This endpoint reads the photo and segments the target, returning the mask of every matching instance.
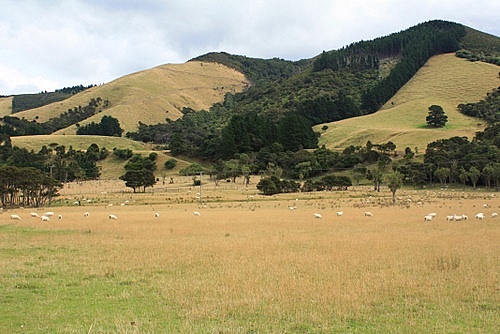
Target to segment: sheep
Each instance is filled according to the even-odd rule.
[[[118,219],[116,215],[110,214],[108,217],[108,219],[117,220]]]
[[[89,215],[89,212],[84,212],[83,216],[86,217],[90,216]]]
[[[435,213],[429,213],[428,216],[434,217],[438,214]]]
[[[159,217],[159,213],[154,213],[154,217],[157,218]]]
[[[201,216],[200,212],[196,211],[195,210],[193,214],[196,216]]]
[[[468,220],[468,216],[464,214],[462,214],[461,218],[462,216],[462,220]]]
[[[446,216],[446,220],[449,221],[454,220],[454,216],[448,216],[450,215]]]
[[[482,213],[483,212],[479,213],[475,215],[475,219],[479,219],[481,220],[485,218],[484,214]]]
[[[343,211],[340,211],[335,213],[337,214],[335,215],[339,216],[343,216]]]
[[[62,219],[62,215],[60,213],[58,216],[59,221],[60,220]]]
[[[427,216],[424,216],[424,221],[432,221],[433,216],[429,215],[425,215]]]
[[[48,211],[50,212],[46,212],[42,215],[48,216],[46,217],[50,217],[54,215],[54,212]]]
[[[39,216],[36,212],[32,212],[30,213],[31,217],[39,217]]]
[[[454,213],[453,219],[456,221],[461,221],[463,220],[463,216],[458,216],[455,214]]]
[[[10,219],[15,220],[22,220],[20,216],[18,215],[12,214],[10,217]]]
[[[365,211],[364,216],[370,217],[373,217],[373,214],[370,212],[366,212]]]
[[[323,218],[321,214],[317,213],[315,213],[313,214],[314,218],[318,219],[322,219]]]
[[[49,216],[44,215],[43,214],[40,218],[42,222],[45,221],[50,221],[50,220]]]
[[[499,215],[495,212],[494,212],[491,214],[491,218],[495,218]]]

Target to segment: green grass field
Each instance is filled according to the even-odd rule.
[[[498,286],[500,255],[498,220],[474,221],[473,216],[479,209],[489,213],[500,208],[498,201],[485,191],[427,191],[400,190],[396,207],[389,206],[390,194],[385,188],[380,194],[356,187],[352,191],[290,194],[268,197],[260,197],[254,188],[244,190],[237,186],[214,188],[207,184],[203,192],[206,207],[199,207],[195,189],[167,187],[169,191],[133,195],[105,182],[66,186],[61,199],[51,210],[64,219],[41,223],[39,219],[29,217],[29,209],[5,210],[0,216],[0,301],[0,333],[454,333],[495,333],[500,322]],[[446,222],[445,215],[454,213],[470,215],[468,222]],[[93,200],[82,207],[70,204],[77,198]],[[423,215],[437,212],[435,221],[423,223]],[[17,222],[8,218],[12,212],[24,218]],[[106,218],[111,212],[119,217],[115,222]],[[324,219],[313,219],[315,212],[321,213]],[[374,217],[364,217],[364,211],[372,211]],[[341,218],[335,215],[340,209],[345,213]],[[194,210],[200,210],[201,216],[192,215]]]
[[[479,62],[474,63],[456,57],[452,54],[433,56],[424,67],[404,86],[397,93],[381,110],[373,114],[326,124],[329,128],[324,133],[320,130],[325,124],[315,126],[315,130],[322,133],[320,140],[320,145],[324,144],[330,149],[342,149],[351,145],[358,146],[364,146],[368,140],[375,144],[391,141],[395,143],[398,151],[403,151],[405,147],[418,148],[419,152],[424,152],[428,143],[440,139],[449,138],[455,136],[465,136],[471,139],[477,131],[482,131],[486,125],[483,121],[460,114],[457,110],[458,104],[463,103],[476,102],[484,98],[488,92],[500,85],[500,78],[498,74],[498,66]],[[444,128],[436,129],[428,128],[425,121],[428,111],[428,107],[434,104],[442,106],[448,118],[448,122]]]

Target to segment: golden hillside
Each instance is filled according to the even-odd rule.
[[[146,124],[164,123],[166,118],[174,120],[182,116],[181,111],[185,106],[196,110],[207,109],[216,102],[221,102],[227,92],[239,92],[248,87],[249,82],[242,73],[219,64],[193,61],[182,64],[169,64],[138,72],[117,79],[109,83],[91,88],[63,101],[38,108],[17,113],[16,117],[32,120],[38,117],[38,122],[44,122],[53,117],[57,117],[62,113],[75,107],[87,105],[90,99],[99,97],[110,102],[110,106],[96,115],[81,122],[80,125],[84,125],[93,121],[99,123],[103,115],[109,115],[118,119],[122,128],[126,132],[136,130],[139,121]],[[54,134],[76,134],[76,125],[58,131]]]
[[[458,104],[476,102],[484,98],[488,92],[500,85],[499,66],[481,62],[472,62],[456,57],[452,54],[443,54],[431,58],[416,74],[408,83],[401,88],[393,98],[376,113],[368,115],[315,126],[315,131],[322,132],[320,144],[332,149],[342,149],[351,145],[357,145],[364,146],[368,140],[375,144],[391,141],[395,143],[398,151],[407,147],[413,148],[418,147],[419,152],[425,151],[427,144],[435,140],[459,136],[473,137],[475,132],[483,130],[486,124],[478,119],[462,115],[457,109]],[[428,113],[428,107],[434,104],[442,106],[448,118],[448,122],[444,128],[436,129],[427,128],[425,118]],[[325,125],[329,127],[325,132],[320,129]]]
[[[0,117],[7,116],[5,115],[10,115],[12,111],[12,97],[1,97],[0,100]]]

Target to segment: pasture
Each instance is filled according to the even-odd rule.
[[[472,192],[457,190],[399,190],[397,206],[390,206],[391,194],[385,189],[378,194],[369,188],[356,188],[343,192],[298,193],[267,197],[259,195],[255,188],[246,189],[234,184],[215,186],[204,184],[201,205],[197,188],[190,188],[187,179],[144,194],[132,194],[119,183],[108,181],[66,186],[50,210],[56,214],[47,222],[31,217],[29,208],[4,210],[0,217],[0,303],[2,307],[0,333],[382,333],[494,333],[500,324],[498,274],[500,263],[500,218],[490,218],[491,213],[500,211],[499,195],[483,190]],[[446,221],[446,215],[468,215],[468,221]],[[487,217],[480,221],[473,218],[480,211]],[[424,222],[424,216],[436,212],[433,220]],[[11,214],[18,214],[23,220],[9,220]],[[117,215],[118,220],[109,220],[109,214]],[[323,219],[314,219],[314,213],[320,213]],[[34,210],[41,215],[49,208]],[[373,217],[364,216],[365,211],[373,212]]]

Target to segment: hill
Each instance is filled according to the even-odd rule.
[[[499,67],[495,65],[482,62],[471,62],[457,57],[453,54],[445,54],[432,57],[418,72],[414,77],[397,92],[395,96],[376,113],[315,126],[315,130],[321,133],[320,144],[332,149],[341,149],[350,145],[359,146],[364,146],[369,139],[372,143],[394,142],[399,150],[409,147],[413,150],[416,146],[421,153],[425,150],[427,143],[440,139],[456,136],[464,136],[472,139],[475,132],[483,130],[486,124],[482,121],[459,113],[457,109],[458,104],[462,103],[479,101],[494,88],[500,86]],[[442,106],[448,116],[448,122],[445,128],[439,129],[431,129],[426,126],[425,118],[428,112],[428,107],[434,104]],[[320,129],[326,125],[328,129],[324,132]]]
[[[243,74],[220,64],[199,62],[189,62],[184,64],[169,64],[142,71],[125,76],[106,84],[90,88],[65,100],[14,114],[16,117],[35,120],[40,123],[45,122],[75,107],[87,105],[90,100],[100,98],[109,102],[109,106],[105,108],[99,113],[81,122],[81,126],[93,121],[98,124],[103,115],[108,115],[118,119],[122,128],[125,132],[137,130],[138,122],[149,124],[164,123],[167,118],[174,120],[182,116],[181,110],[186,107],[197,110],[202,109],[207,109],[214,103],[222,101],[226,93],[235,93],[240,92],[250,84]],[[77,129],[75,125],[58,131],[53,134],[75,134]]]

